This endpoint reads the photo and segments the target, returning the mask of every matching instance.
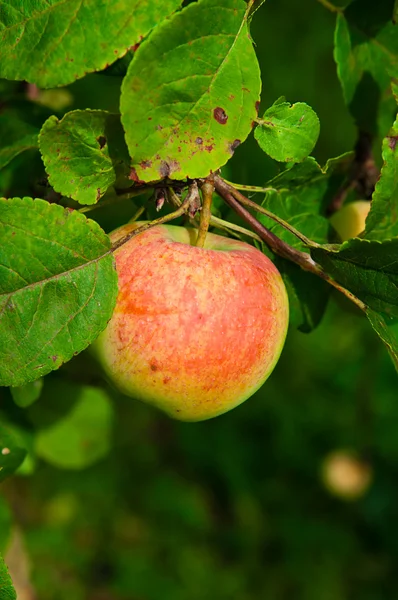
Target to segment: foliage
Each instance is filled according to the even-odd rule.
[[[0,552],[10,553],[12,521],[20,520],[28,556],[32,557],[32,577],[40,599],[105,597],[192,600],[208,597],[283,598],[344,600],[353,585],[361,599],[379,600],[395,594],[393,569],[397,548],[389,524],[394,519],[397,410],[394,403],[398,357],[397,267],[398,263],[398,47],[397,2],[364,0],[270,3],[236,0],[175,1],[4,0],[0,9],[0,206],[0,386],[0,481],[7,478],[0,504]],[[217,181],[222,181],[256,220],[250,222],[234,213],[219,186],[212,205],[214,231],[253,242],[277,264],[289,293],[291,334],[274,376],[244,407],[214,422],[192,425],[171,424],[152,410],[127,401],[103,382],[86,350],[112,316],[118,288],[109,231],[141,213],[146,220],[167,219],[195,180]],[[330,498],[319,483],[320,459],[337,446],[352,447],[381,470],[368,497],[355,508],[346,508]],[[372,203],[363,234],[342,244],[328,217],[344,203],[366,198]],[[16,598],[2,558],[0,564],[0,600]],[[198,228],[199,216],[193,207],[179,219]],[[334,29],[334,64],[330,61]],[[378,539],[375,552],[368,539]],[[261,84],[263,108],[259,113]]]

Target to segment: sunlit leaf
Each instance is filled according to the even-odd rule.
[[[282,162],[300,162],[312,152],[318,138],[320,129],[319,119],[311,107],[304,103],[300,102],[292,105],[288,102],[277,102],[265,112],[254,132],[255,137],[263,151],[276,160]]]
[[[126,139],[135,172],[135,179],[145,181],[158,180],[168,176],[176,179],[204,177],[227,162],[236,148],[250,133],[253,121],[257,115],[256,106],[260,91],[260,74],[256,56],[248,34],[246,4],[241,0],[200,0],[191,4],[158,27],[149,38],[140,45],[130,65],[122,87],[121,105],[122,121],[126,134]]]
[[[94,204],[104,195],[108,188],[120,178],[124,178],[128,183],[129,165],[129,157],[119,116],[98,110],[78,110],[68,113],[60,120],[53,116],[48,119],[44,124],[39,137],[40,149],[50,182],[56,191],[72,198],[83,204]]]

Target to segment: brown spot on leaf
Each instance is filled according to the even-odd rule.
[[[156,372],[158,369],[158,367],[156,363],[151,363],[150,365],[150,369],[154,372]]]
[[[180,169],[180,165],[178,161],[172,160],[168,162],[166,161],[161,161],[161,163],[159,169],[160,176],[163,178],[168,177],[174,172]]]
[[[167,376],[163,379],[163,383],[166,384],[170,382],[171,378],[172,377]]]
[[[58,356],[56,355],[54,355],[51,357],[53,362],[57,362],[56,361],[58,358]]]
[[[134,52],[139,48],[141,41],[143,38],[143,36],[140,36],[140,41],[133,45],[129,47],[129,51],[130,49],[133,53]]]
[[[135,168],[133,167],[132,167],[129,175],[129,179],[137,183],[144,183],[144,181],[140,180],[137,173]]]
[[[101,197],[101,189],[99,188],[97,188],[96,201],[97,203]]]
[[[212,150],[213,152],[214,146],[214,144],[209,145],[205,146],[205,150],[210,153]]]
[[[398,140],[398,136],[390,136],[392,137],[388,137],[388,144],[390,148],[390,149],[394,151],[396,147]]]
[[[223,125],[226,124],[227,120],[228,120],[228,116],[223,108],[219,107],[216,107],[213,112],[214,117],[217,122]]]
[[[103,136],[101,135],[96,138],[96,139],[98,143],[101,150],[104,148],[107,142],[106,138]]]
[[[161,130],[164,128],[160,125],[157,125],[156,128],[156,130],[160,131]]]
[[[260,105],[260,101],[257,101],[255,104],[255,108],[257,115],[259,110]]]
[[[152,161],[150,160],[146,160],[148,161],[143,161],[140,163],[140,167],[145,170],[146,169],[151,167],[152,165]]]
[[[203,139],[201,137],[197,137],[195,140],[195,142],[198,146],[199,145],[203,144]]]
[[[232,155],[236,149],[241,143],[241,140],[237,139],[235,139],[229,146],[229,151],[231,154]]]
[[[228,98],[229,98],[229,100],[233,101],[235,98],[236,97],[232,94],[230,94]]]

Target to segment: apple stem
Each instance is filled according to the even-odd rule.
[[[321,278],[337,289],[358,306],[362,311],[366,312],[367,307],[363,302],[334,280],[317,264],[314,261],[308,253],[300,251],[290,246],[285,242],[279,238],[261,223],[237,200],[236,195],[243,196],[235,190],[236,194],[233,194],[230,186],[223,181],[220,177],[216,176],[214,179],[215,188],[217,192],[226,202],[242,219],[248,223],[266,245],[276,254],[300,266],[303,270],[308,271]],[[248,201],[249,205],[256,204]],[[314,246],[313,241],[310,245]]]
[[[211,176],[210,176],[200,184],[200,188],[202,193],[202,206],[200,214],[200,221],[198,235],[196,243],[196,247],[200,248],[204,248],[207,233],[209,228],[211,217],[211,212],[212,198],[214,190],[214,185]]]

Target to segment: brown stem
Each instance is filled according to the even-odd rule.
[[[214,190],[214,185],[211,178],[209,176],[200,186],[202,194],[202,206],[200,214],[200,221],[198,235],[196,243],[196,246],[200,248],[204,248],[206,237],[210,223],[211,217],[211,212],[212,198]]]
[[[221,179],[215,177],[215,188],[219,194],[226,202],[242,219],[246,221],[257,234],[275,254],[291,261],[298,265],[304,270],[310,272],[326,281],[341,292],[358,306],[361,310],[366,311],[366,305],[359,299],[335,281],[318,265],[313,260],[309,254],[295,249],[280,239],[257,220],[246,208],[241,205]]]
[[[231,186],[218,176],[215,176],[214,180],[216,191],[222,195],[227,192],[233,196],[239,203],[249,207],[254,210],[263,214],[276,222],[291,233],[307,246],[314,248],[320,247],[320,245],[311,240],[301,233],[288,223],[263,207],[258,205],[257,203],[249,199]]]
[[[181,206],[171,213],[158,218],[135,229],[115,243],[115,244],[112,248],[113,252],[126,243],[131,239],[137,235],[155,226],[168,222],[181,216],[186,213],[189,208],[191,200],[191,196],[189,192]]]

